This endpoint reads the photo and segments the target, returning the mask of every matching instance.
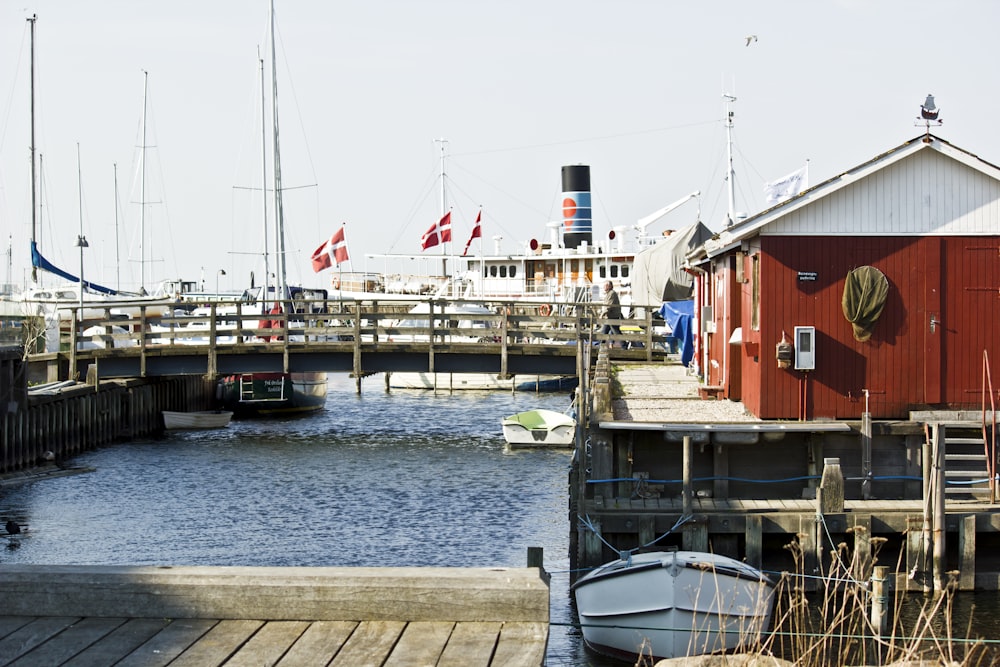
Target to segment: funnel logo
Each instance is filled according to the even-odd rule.
[[[591,192],[569,192],[564,194],[563,206],[564,232],[569,233],[590,233],[592,229],[591,204]]]

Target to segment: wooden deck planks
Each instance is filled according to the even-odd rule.
[[[331,667],[380,667],[391,652],[393,647],[406,626],[406,622],[396,621],[365,621],[360,623],[341,650],[330,663]]]
[[[48,617],[34,619],[3,638],[0,642],[0,663],[5,665],[16,660],[47,641],[74,623],[78,621],[80,617]]]
[[[178,619],[172,621],[151,639],[117,663],[115,667],[162,667],[168,664],[185,651],[215,626],[218,621],[205,619]]]
[[[263,625],[238,651],[231,659],[226,662],[227,667],[273,667],[306,630],[309,626],[308,621],[271,621]]]
[[[358,622],[348,621],[317,621],[310,625],[278,663],[278,667],[312,667],[329,663],[358,626]]]
[[[10,663],[10,667],[33,667],[39,665],[59,665],[77,655],[97,641],[125,623],[126,619],[120,618],[83,618],[65,627],[61,631],[16,660]]]
[[[28,667],[44,664],[59,664],[65,667],[102,667],[113,664],[123,667],[181,665],[240,667],[315,667],[321,665],[392,667],[423,665],[442,667],[538,666],[544,664],[548,624],[535,622],[371,621],[288,621],[181,619],[36,618],[0,616],[0,631],[5,633],[0,642],[0,664]]]
[[[409,623],[382,667],[408,667],[414,665],[436,665],[447,644],[455,626],[455,622],[439,621],[424,621]]]
[[[166,619],[131,619],[113,630],[70,660],[61,665],[61,667],[105,667],[116,663],[148,641],[171,623]]]
[[[170,663],[171,667],[210,667],[224,664],[235,651],[241,646],[263,625],[263,621],[243,620],[223,620],[218,623],[198,641],[185,651],[174,661]]]
[[[510,622],[503,625],[492,663],[494,665],[502,665],[506,667],[536,667],[544,663],[545,652],[548,633],[548,625],[544,623],[524,622]]]
[[[502,626],[501,622],[470,622],[456,624],[448,643],[438,661],[437,667],[486,667],[490,665],[495,647],[499,637]]]

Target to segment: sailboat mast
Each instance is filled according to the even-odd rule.
[[[31,171],[31,199],[32,209],[31,213],[32,235],[32,242],[33,248],[37,238],[37,187],[35,131],[35,61],[34,48],[35,26],[37,19],[37,14],[27,19],[30,24],[30,141]],[[38,275],[37,266],[32,261],[32,281],[37,283]]]
[[[274,201],[276,229],[277,277],[278,289],[281,299],[287,298],[286,263],[283,214],[280,157],[279,125],[277,96],[275,23],[274,0],[271,0],[270,5],[271,66],[271,107],[273,142]]]
[[[270,283],[270,267],[268,238],[269,234],[267,184],[268,180],[267,161],[266,91],[266,83],[264,61],[258,52],[260,71],[261,99],[261,150],[262,188],[262,213],[264,246],[263,250],[264,256],[264,286],[262,308],[268,297]]]
[[[119,230],[119,190],[117,174],[117,163],[113,163],[114,177],[114,199],[115,221],[116,269],[116,290],[121,291],[120,274],[120,268],[121,264],[120,255],[120,246],[119,241],[120,237]]]
[[[439,220],[442,220],[447,213],[446,167],[446,147],[448,140],[444,138],[440,138],[434,141],[440,145],[440,172],[441,188],[440,215]],[[443,239],[441,243],[442,255],[442,276],[447,277],[446,245]],[[438,231],[439,237],[441,233],[440,227]]]
[[[142,70],[144,75],[141,142],[140,153],[140,235],[139,239],[140,261],[140,293],[144,293],[145,289],[146,275],[145,248],[145,215],[146,201],[145,196],[146,178],[145,174],[146,162],[145,154],[147,142],[147,108],[148,74],[147,70]]]
[[[736,101],[736,97],[728,94],[723,95],[726,101],[727,156],[728,163],[727,170],[727,186],[728,198],[727,221],[726,226],[728,227],[733,225],[735,221],[735,183],[733,161],[733,150],[732,136],[734,113],[730,108],[731,104]]]

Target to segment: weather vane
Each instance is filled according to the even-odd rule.
[[[921,108],[921,114],[917,119],[915,125],[924,125],[926,129],[926,134],[923,142],[931,142],[929,129],[932,125],[939,126],[944,122],[939,117],[940,110],[936,107],[934,98],[932,94],[928,94]]]

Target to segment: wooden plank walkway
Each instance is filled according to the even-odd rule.
[[[508,665],[530,667],[543,665],[548,634],[548,588],[537,568],[320,568],[15,566],[0,568],[0,596],[5,602],[0,620],[0,666],[59,665],[70,667],[137,666],[311,666]]]

